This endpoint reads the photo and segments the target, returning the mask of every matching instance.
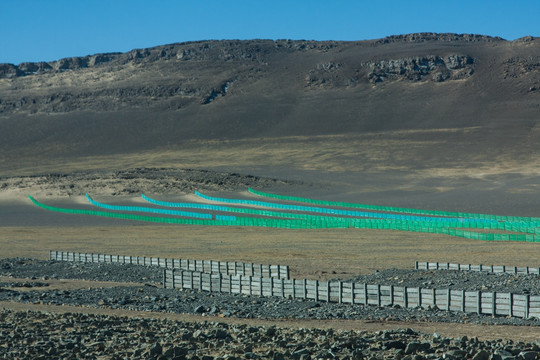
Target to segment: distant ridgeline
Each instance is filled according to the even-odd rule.
[[[540,242],[540,218],[423,210],[329,201],[272,194],[249,189],[249,192],[255,196],[272,199],[272,202],[249,199],[219,198],[195,192],[206,203],[178,202],[170,202],[153,199],[143,194],[141,196],[151,206],[127,206],[104,204],[96,201],[86,194],[88,202],[99,209],[78,209],[54,207],[39,202],[31,196],[28,197],[35,205],[47,210],[56,212],[160,223],[191,225],[268,227],[290,229],[318,229],[343,228],[394,230],[442,234],[480,240],[524,241]],[[177,210],[181,209],[195,209],[195,211]]]

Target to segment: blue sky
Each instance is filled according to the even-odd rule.
[[[326,40],[361,40],[379,38],[390,35],[417,32],[440,32],[471,33],[498,36],[511,40],[527,35],[540,36],[540,0],[510,0],[506,1],[462,0],[445,1],[431,0],[382,1],[302,0],[247,1],[241,0],[170,1],[166,0],[0,0],[0,63],[18,63],[28,61],[49,61],[67,57],[117,51],[124,52],[133,49],[178,42],[213,39],[303,39]]]

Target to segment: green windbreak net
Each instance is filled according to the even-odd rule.
[[[525,226],[521,223],[494,221],[486,222],[469,219],[461,220],[440,218],[424,221],[424,217],[417,217],[416,221],[408,218],[373,218],[346,216],[339,216],[329,213],[319,215],[306,213],[285,211],[286,207],[281,211],[275,211],[256,208],[201,204],[207,211],[214,207],[222,213],[233,213],[238,216],[219,215],[213,214],[215,219],[181,218],[171,217],[171,213],[166,208],[159,212],[168,217],[138,215],[138,214],[54,207],[41,203],[29,196],[30,200],[36,205],[46,210],[70,214],[76,214],[107,217],[112,218],[160,223],[211,226],[238,226],[265,227],[289,229],[319,229],[342,228],[392,230],[451,235],[471,239],[494,241],[519,241],[540,242],[540,235],[539,228]],[[149,202],[166,207],[175,207],[181,203],[163,202],[144,197]],[[223,199],[229,202],[243,204],[241,199]],[[120,210],[133,210],[111,205],[111,209]],[[188,207],[186,204],[177,207]],[[198,208],[190,205],[189,207]]]
[[[200,213],[184,211],[171,210],[167,209],[162,209],[147,207],[125,206],[104,204],[96,201],[87,194],[85,196],[88,201],[93,205],[105,209],[122,211],[137,212],[155,213],[157,214],[170,215],[199,218],[206,219],[212,219],[212,214],[204,213]]]
[[[490,220],[519,222],[540,224],[540,218],[534,217],[522,217],[498,215],[481,214],[460,212],[451,212],[430,210],[426,210],[406,208],[372,205],[352,203],[321,200],[281,195],[261,192],[248,187],[248,191],[253,194],[264,197],[282,200],[330,206],[376,210],[380,211],[411,214],[428,215],[442,216],[466,218],[486,219]]]
[[[366,212],[362,212],[315,207],[265,202],[245,199],[236,199],[212,197],[195,191],[195,194],[202,198],[210,201],[239,204],[268,207],[289,210],[351,216],[353,218],[323,217],[303,214],[301,218],[309,218],[313,219],[318,218],[332,219],[354,223],[362,222],[367,223],[387,223],[400,224],[399,226],[407,227],[412,231],[413,227],[421,228],[425,227],[434,228],[439,228],[444,227],[477,229],[498,230],[536,234],[540,234],[540,228],[532,226],[528,226],[524,223],[516,222],[505,222],[490,220],[467,218],[456,218],[434,217],[399,215],[382,213]],[[370,217],[374,219],[366,218]]]

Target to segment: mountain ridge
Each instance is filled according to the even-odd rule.
[[[484,35],[474,34],[432,33],[412,33],[400,35],[392,35],[379,39],[348,41],[327,41],[278,39],[277,40],[263,39],[241,40],[204,40],[180,42],[154,46],[146,48],[138,48],[125,52],[111,52],[91,54],[82,56],[59,58],[61,59],[51,61],[27,62],[22,62],[18,64],[6,63],[0,63],[0,78],[4,78],[12,76],[25,76],[30,74],[41,73],[49,71],[73,70],[83,67],[90,67],[105,63],[110,61],[118,56],[127,55],[133,58],[140,58],[151,53],[154,50],[179,46],[188,46],[196,44],[216,42],[251,42],[266,41],[273,42],[278,46],[282,43],[296,43],[298,48],[305,44],[320,43],[362,43],[374,45],[388,44],[394,42],[450,41],[508,41],[502,38]],[[530,41],[536,39],[531,36],[526,36],[513,41],[523,41],[524,38]]]

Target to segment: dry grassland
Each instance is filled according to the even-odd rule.
[[[55,250],[141,256],[151,256],[188,259],[204,259],[290,265],[292,277],[317,279],[344,278],[388,268],[414,268],[414,261],[432,261],[474,264],[524,266],[540,266],[540,249],[537,243],[493,242],[471,240],[443,235],[379,230],[341,229],[295,230],[239,227],[213,227],[166,225],[161,226],[145,225],[123,226],[59,227],[3,227],[0,236],[1,257],[31,257],[44,259],[48,258],[48,250]]]

